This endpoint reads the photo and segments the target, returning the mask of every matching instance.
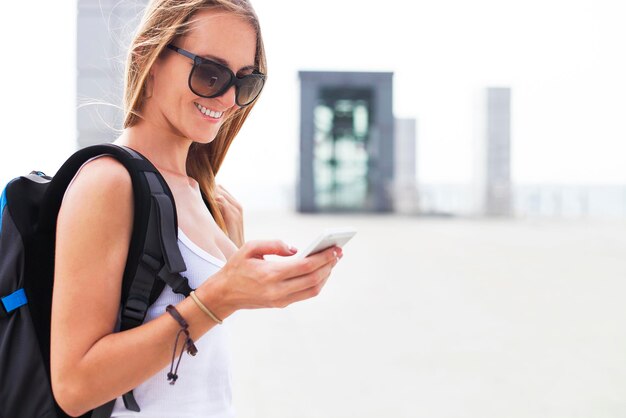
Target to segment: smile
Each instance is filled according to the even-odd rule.
[[[224,112],[221,112],[208,109],[205,107],[199,104],[194,102],[194,104],[199,111],[206,116],[217,119],[221,118]]]

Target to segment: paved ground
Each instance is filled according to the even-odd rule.
[[[234,368],[234,401],[240,418],[314,418],[372,417],[484,418],[543,417],[555,418],[626,417],[626,222],[514,221],[418,218],[364,215],[318,216],[283,213],[248,213],[246,219],[247,239],[279,238],[302,248],[326,226],[354,225],[360,232],[345,248],[344,256],[320,296],[284,309],[241,311],[231,316]]]

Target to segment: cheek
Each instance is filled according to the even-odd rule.
[[[155,77],[158,90],[158,92],[164,101],[174,104],[174,102],[179,100],[183,96],[188,95],[188,87],[187,85],[188,71],[186,73],[186,67],[182,65],[174,65],[177,63],[170,61],[166,61],[157,68]]]
[[[171,77],[161,77],[155,84],[154,96],[157,100],[161,113],[167,117],[171,122],[180,121],[185,118],[185,114],[193,110],[193,102],[195,97],[188,87],[185,79],[181,79],[180,74],[177,78]]]

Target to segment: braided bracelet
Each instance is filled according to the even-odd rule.
[[[182,316],[173,305],[167,305],[166,310],[177,322],[181,327],[176,336],[173,352],[170,370],[167,375],[170,385],[174,385],[178,377],[177,372],[183,353],[187,348],[187,353],[192,356],[196,355],[198,350],[190,336],[188,329],[188,324]],[[174,364],[178,342],[181,333],[184,333],[186,337],[184,343],[181,348],[178,361],[174,370]]]

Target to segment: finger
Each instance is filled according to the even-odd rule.
[[[230,212],[238,214],[242,212],[231,202],[222,196],[216,196],[216,198],[215,199],[218,205],[222,210],[226,210]]]
[[[231,193],[226,190],[222,185],[218,185],[219,190],[225,195],[233,199],[235,199],[234,198]]]
[[[234,197],[222,186],[220,185],[218,185],[216,189],[216,194],[219,196],[221,196],[230,201],[235,201]]]
[[[263,255],[276,254],[274,255],[289,256],[295,254],[295,248],[280,240],[252,240],[246,242],[240,249],[246,257],[262,257]]]
[[[221,196],[224,201],[229,202],[234,208],[241,209],[241,205],[239,203],[232,195],[227,192],[226,192],[221,195]]]
[[[310,273],[318,269],[326,264],[332,263],[340,253],[339,247],[334,246],[312,255],[310,255],[303,259],[299,258],[280,260],[274,262],[280,264],[277,268],[284,271],[292,276],[298,276]]]
[[[224,195],[216,195],[215,200],[216,198],[216,201],[220,207],[227,208],[233,212],[238,214],[242,213],[242,208],[240,204],[235,200],[231,198]]]
[[[291,294],[282,300],[277,303],[280,307],[287,306],[291,304],[317,296],[320,294],[327,281],[329,276],[328,276],[316,285],[296,292]]]
[[[338,260],[324,265],[320,268],[310,273],[283,281],[277,284],[280,293],[287,295],[293,294],[298,292],[318,285],[328,279],[332,271],[332,268],[337,264]]]
[[[232,207],[232,206],[224,197],[220,196],[216,196],[215,201],[216,199],[217,204],[225,208]]]

